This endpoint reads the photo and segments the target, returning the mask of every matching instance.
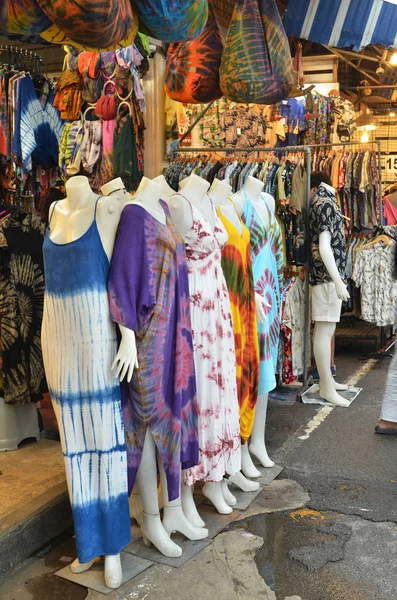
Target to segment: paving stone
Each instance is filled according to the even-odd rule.
[[[178,534],[176,534],[171,537],[173,541],[182,548],[182,553],[181,557],[175,558],[170,558],[161,554],[158,549],[153,546],[149,548],[144,545],[142,538],[132,542],[124,550],[124,552],[143,558],[150,561],[162,564],[176,568],[180,567],[195,556],[211,543],[211,539],[207,538],[203,540],[195,541],[191,541]]]

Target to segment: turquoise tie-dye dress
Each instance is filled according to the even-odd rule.
[[[277,366],[278,349],[280,332],[281,293],[283,278],[284,257],[282,247],[282,233],[276,218],[270,207],[265,193],[261,195],[268,213],[268,221],[266,225],[259,216],[247,194],[245,194],[246,200],[244,211],[242,217],[250,233],[250,240],[255,291],[270,304],[270,308],[265,310],[267,318],[266,323],[258,323],[259,348],[260,356],[260,370],[258,395],[268,393],[276,387],[275,373]]]

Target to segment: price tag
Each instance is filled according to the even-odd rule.
[[[241,129],[239,126],[237,129],[237,135],[240,136],[241,136]]]

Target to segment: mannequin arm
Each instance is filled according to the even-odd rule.
[[[320,255],[329,274],[335,285],[338,298],[345,302],[350,296],[346,286],[341,278],[335,262],[334,256],[331,247],[331,232],[325,231],[320,234],[319,241],[319,249]]]
[[[135,335],[135,332],[121,325],[119,326],[122,337],[118,352],[111,367],[112,370],[116,370],[116,378],[117,376],[122,382],[127,374],[127,382],[131,381],[134,369],[135,368],[139,368],[137,354]]]
[[[267,321],[267,317],[265,312],[265,308],[271,308],[271,305],[257,293],[255,291],[256,312],[257,320],[259,323],[263,323]]]

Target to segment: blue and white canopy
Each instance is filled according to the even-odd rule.
[[[289,0],[284,19],[284,25],[287,34],[319,43],[340,48],[352,47],[357,51],[370,44],[379,44],[384,46],[397,48],[397,0]]]

